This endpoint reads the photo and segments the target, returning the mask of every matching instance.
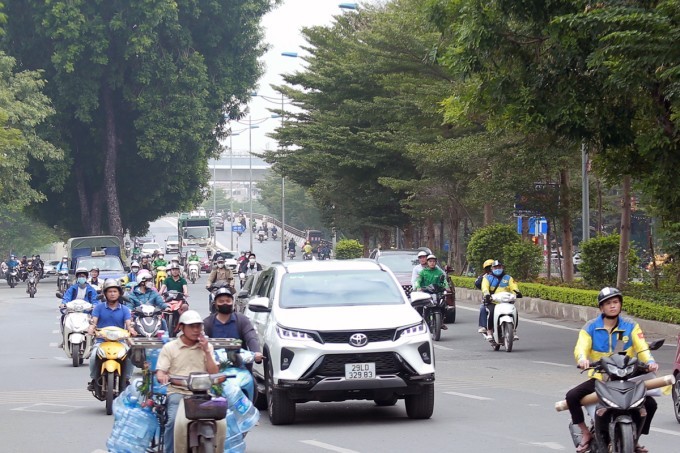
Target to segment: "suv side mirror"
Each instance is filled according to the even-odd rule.
[[[265,297],[258,297],[253,299],[249,302],[247,306],[250,311],[255,312],[271,312],[271,309],[269,307],[269,299]]]

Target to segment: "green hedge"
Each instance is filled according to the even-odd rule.
[[[520,289],[524,296],[569,304],[596,307],[598,290],[588,290],[545,285],[533,283],[519,283]],[[644,319],[676,324],[680,324],[680,308],[670,307],[628,296],[624,294],[624,309],[627,314]],[[457,287],[474,289],[475,278],[454,276],[452,280]]]

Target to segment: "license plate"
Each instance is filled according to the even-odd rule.
[[[345,375],[346,379],[350,380],[363,379],[374,379],[376,376],[375,363],[351,363],[349,364],[345,364]]]

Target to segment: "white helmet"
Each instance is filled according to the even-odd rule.
[[[132,262],[130,267],[137,267],[139,268],[140,266],[138,262],[136,261],[134,261]]]
[[[203,320],[198,312],[194,310],[188,310],[182,314],[179,319],[178,324],[183,324],[187,325],[201,323],[199,324],[203,324]]]
[[[88,269],[83,267],[78,267],[80,268],[76,269],[75,274],[76,278],[79,274],[85,274],[86,277],[89,273]]]
[[[153,282],[153,278],[151,273],[147,270],[143,269],[138,272],[137,276],[137,280],[138,282],[142,282],[146,280]]]

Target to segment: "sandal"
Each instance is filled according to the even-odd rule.
[[[590,444],[592,439],[590,439],[585,443],[581,443],[576,449],[576,453],[585,453],[590,451]]]
[[[636,453],[648,453],[649,451],[647,448],[641,445],[636,445],[634,451]]]

